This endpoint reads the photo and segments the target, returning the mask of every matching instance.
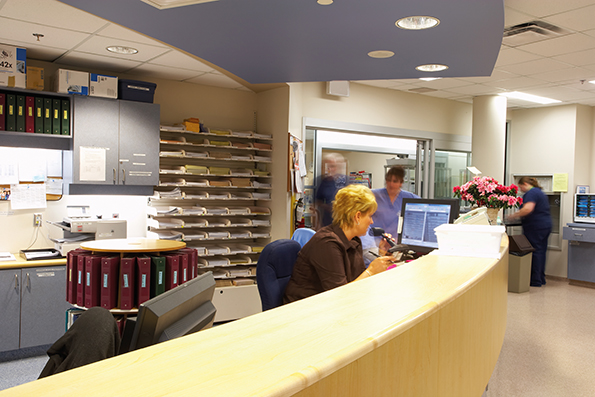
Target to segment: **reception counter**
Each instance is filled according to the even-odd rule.
[[[73,395],[96,396],[268,396],[481,396],[490,378],[503,342],[506,325],[508,266],[507,239],[504,238],[500,259],[429,255],[386,272],[313,297],[180,338],[82,367],[0,392],[0,396],[60,396]]]

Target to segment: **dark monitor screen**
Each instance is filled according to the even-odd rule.
[[[212,301],[215,288],[215,282],[212,272],[207,272],[189,281],[146,301],[139,306],[139,310],[129,347],[124,351],[131,351],[199,331],[212,326],[216,311]]]
[[[401,213],[402,215],[402,227],[398,239],[399,244],[406,244],[412,249],[419,252],[429,252],[438,247],[437,237],[434,230],[437,226],[447,223],[453,223],[459,216],[459,199],[437,199],[403,198]]]

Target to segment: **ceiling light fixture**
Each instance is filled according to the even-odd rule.
[[[317,0],[317,3],[321,5],[329,5],[333,3],[333,0]]]
[[[402,18],[395,22],[395,25],[400,28],[408,30],[420,30],[432,28],[438,25],[440,22],[438,18],[427,16],[412,16],[408,17]]]
[[[510,98],[518,99],[522,100],[542,104],[546,104],[559,103],[562,101],[549,98],[524,93],[516,91],[512,92],[508,92],[500,93],[498,95],[504,96]]]
[[[590,82],[588,83],[595,84],[595,80],[590,80],[592,81],[588,81]]]
[[[431,81],[435,80],[442,79],[442,77],[426,77],[422,78],[418,78],[421,80],[426,81]]]
[[[420,65],[415,68],[417,70],[425,72],[435,72],[442,71],[448,69],[448,66],[441,64],[423,64],[425,65]]]
[[[126,55],[130,55],[138,53],[138,50],[135,48],[123,46],[108,46],[110,47],[106,47],[107,51],[114,53]]]
[[[141,0],[141,1],[161,10],[171,8],[180,7],[184,6],[210,2],[219,0]]]
[[[369,56],[373,58],[389,58],[394,56],[395,54],[394,52],[386,50],[375,50],[377,51],[372,51],[368,53],[368,57]]]

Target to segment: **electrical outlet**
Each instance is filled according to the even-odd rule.
[[[40,213],[35,213],[34,216],[34,226],[37,227],[41,227],[42,225],[42,214]]]

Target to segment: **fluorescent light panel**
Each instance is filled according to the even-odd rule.
[[[510,98],[518,99],[534,103],[545,104],[560,103],[561,101],[549,98],[534,95],[515,91],[511,92],[498,93],[503,96]]]

